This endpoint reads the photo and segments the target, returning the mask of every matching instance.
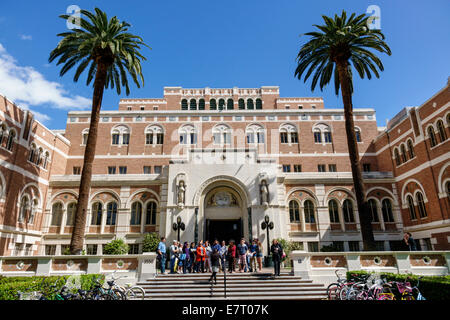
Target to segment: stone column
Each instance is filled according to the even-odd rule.
[[[156,253],[152,252],[143,252],[138,258],[138,277],[139,281],[144,281],[147,279],[156,275]]]
[[[293,263],[293,267],[294,275],[302,277],[304,279],[310,279],[311,277],[310,271],[311,272],[310,258],[307,252],[303,251],[296,251],[291,251],[290,255],[292,259]]]

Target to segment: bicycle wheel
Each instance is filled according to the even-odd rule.
[[[327,299],[330,300],[339,300],[340,283],[331,283],[327,288]]]
[[[412,293],[407,292],[403,294],[402,295],[401,301],[402,300],[415,300],[415,299]]]
[[[145,296],[145,290],[142,288],[138,286],[134,286],[127,290],[126,295],[125,295],[127,300],[144,300]]]
[[[347,286],[345,286],[340,289],[339,296],[340,300],[348,300],[348,295],[350,288]]]

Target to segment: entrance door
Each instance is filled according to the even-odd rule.
[[[206,224],[206,240],[208,240],[212,243],[216,239],[220,241],[225,240],[227,245],[232,238],[237,244],[243,236],[242,229],[242,223],[241,219],[231,220],[217,220],[207,219]]]

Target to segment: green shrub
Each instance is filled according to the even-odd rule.
[[[4,277],[0,278],[0,300],[17,300],[18,296],[17,295],[19,291],[26,292],[38,291],[43,293],[48,299],[53,299],[55,295],[68,281],[69,277],[64,277],[52,276],[48,277],[42,276],[34,276],[30,277]],[[80,285],[82,290],[90,290],[94,285],[97,278],[102,284],[104,281],[104,276],[97,274],[90,274],[88,275],[80,275]],[[57,291],[51,288],[52,284],[57,286]],[[77,291],[74,288],[74,293]]]
[[[450,276],[424,276],[420,281],[419,285],[419,289],[423,296],[428,300],[434,301],[445,300],[449,300],[450,296]],[[404,281],[408,278],[412,286],[416,285],[420,275],[406,274],[400,274],[380,272],[376,274],[386,278],[389,281]],[[365,271],[347,271],[347,279],[350,279],[352,274],[360,275],[369,273]]]
[[[120,255],[127,254],[129,250],[129,246],[125,243],[123,239],[116,239],[106,244],[103,250],[103,253],[107,255]]]
[[[284,261],[286,267],[291,266],[291,264],[290,253],[295,250],[303,250],[303,246],[302,243],[298,242],[290,241],[284,240],[286,239],[279,238],[278,241],[282,247],[284,252],[285,252],[286,256],[282,261]]]
[[[71,255],[70,247],[67,247],[62,253],[62,255]]]
[[[158,234],[156,233],[146,233],[143,242],[143,247],[142,252],[155,252],[157,248],[160,241],[160,238]]]

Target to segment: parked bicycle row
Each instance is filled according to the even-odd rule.
[[[44,278],[38,290],[17,291],[17,300],[143,300],[145,297],[145,291],[142,287],[136,286],[129,286],[125,287],[118,284],[115,282],[120,278],[115,278],[113,272],[112,279],[105,282],[107,286],[106,288],[99,278],[94,279],[92,286],[87,290],[83,290],[80,288],[74,287],[66,277],[63,277],[63,281],[59,279],[50,285],[46,283]],[[64,282],[63,286],[57,283]]]
[[[412,279],[408,278],[404,281],[388,281],[384,276],[378,276],[374,273],[372,273],[361,275],[352,274],[350,279],[342,278],[336,270],[337,282],[330,284],[327,289],[327,296],[329,300],[426,300],[419,289],[420,280],[424,277],[419,277],[414,287],[411,283]]]

